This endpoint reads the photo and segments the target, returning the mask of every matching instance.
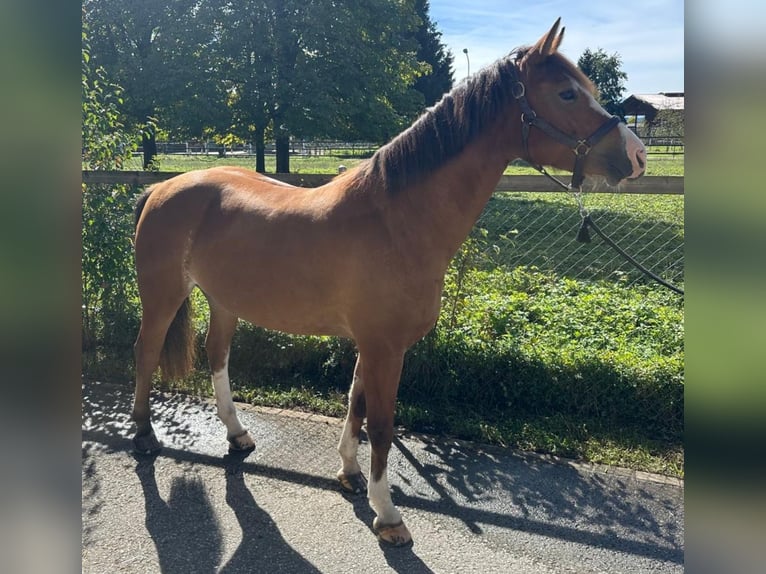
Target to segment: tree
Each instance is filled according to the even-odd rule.
[[[214,64],[208,60],[214,38],[211,13],[212,3],[204,0],[133,0],[129,2],[114,0],[85,0],[83,4],[86,21],[91,31],[92,58],[125,90],[124,112],[130,123],[142,128],[145,169],[151,166],[156,155],[156,125],[201,136],[204,126],[218,123],[217,112],[223,109],[223,91],[215,76]]]
[[[454,81],[453,71],[454,56],[441,41],[441,32],[436,28],[436,24],[430,19],[429,12],[430,8],[428,0],[416,0],[416,12],[421,21],[415,36],[419,46],[417,54],[418,61],[428,65],[429,70],[417,78],[414,85],[416,90],[423,94],[425,106],[431,106],[440,100],[443,95],[451,89]]]
[[[125,89],[125,111],[132,124],[142,126],[155,122],[168,133],[198,135],[211,131],[256,140],[256,169],[263,170],[264,139],[269,132],[277,144],[277,172],[289,171],[289,143],[291,137],[328,137],[385,141],[406,127],[423,108],[423,96],[412,87],[419,76],[434,75],[434,64],[418,60],[416,31],[423,22],[416,12],[416,0],[170,0],[160,3],[150,0],[121,3],[116,0],[84,0],[87,17],[94,25],[94,57]],[[144,130],[145,166],[149,167],[156,151],[154,129]],[[439,48],[430,47],[438,61]]]
[[[94,67],[91,59],[87,25],[83,26],[81,56],[81,92],[82,112],[81,135],[83,162],[89,169],[112,169],[119,168],[130,153],[134,144],[133,139],[121,121],[122,88],[109,80],[103,67]]]
[[[581,70],[592,80],[599,92],[599,102],[607,112],[622,116],[622,96],[625,90],[624,82],[628,77],[626,73],[621,70],[621,57],[616,52],[609,57],[601,47],[594,52],[587,48],[577,62]]]
[[[413,33],[418,22],[411,1],[371,0],[360,2],[329,0],[234,0],[222,3],[220,32],[221,50],[229,58],[226,66],[232,116],[241,134],[248,132],[256,138],[256,169],[262,169],[261,153],[264,134],[270,129],[276,142],[277,173],[289,171],[289,137],[330,137],[384,140],[396,133],[422,108],[422,101],[411,85],[424,68],[418,64],[416,56],[417,45]]]

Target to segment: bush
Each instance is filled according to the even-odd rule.
[[[117,348],[124,346],[136,336],[138,309],[132,253],[132,197],[135,191],[124,185],[100,185],[87,187],[82,185],[82,341],[84,350],[91,350],[100,344]],[[120,119],[122,88],[109,81],[103,68],[96,68],[91,65],[87,25],[84,21],[82,35],[81,79],[82,99],[82,164],[89,169],[115,169],[121,167],[135,147],[135,137],[127,133]]]

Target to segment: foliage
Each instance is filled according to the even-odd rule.
[[[86,21],[92,31],[92,56],[97,65],[101,66],[125,89],[124,114],[130,124],[142,130],[146,168],[152,163],[156,129],[158,125],[169,131],[187,136],[200,136],[205,126],[219,123],[223,99],[222,83],[207,77],[214,66],[208,47],[213,36],[211,11],[213,3],[196,0],[174,0],[163,2],[148,0],[121,2],[114,0],[85,0],[83,7]]]
[[[97,340],[106,344],[123,344],[135,335],[136,314],[135,289],[130,238],[132,234],[131,191],[128,186],[91,186],[86,189],[83,184],[82,219],[82,288],[83,310],[83,344],[85,348],[93,347]],[[135,138],[128,133],[120,120],[121,87],[109,81],[103,68],[93,67],[89,51],[88,26],[84,25],[82,35],[82,142],[84,166],[90,169],[113,169],[121,167],[135,147]]]
[[[109,80],[103,67],[93,67],[91,60],[87,25],[82,32],[81,65],[82,120],[82,137],[83,165],[89,169],[120,169],[134,147],[133,139],[127,134],[121,121],[120,107],[123,103],[123,89]]]
[[[587,284],[528,269],[482,271],[471,267],[462,272],[462,287],[456,288],[462,260],[459,256],[448,274],[441,319],[435,330],[408,352],[398,396],[397,422],[414,431],[443,433],[534,450],[676,474],[683,473],[680,455],[683,433],[683,308],[678,298],[657,288],[621,287],[606,283]],[[241,398],[267,404],[313,409],[336,416],[342,413],[342,398],[349,386],[356,354],[349,341],[326,337],[293,337],[241,323],[233,345],[231,368],[235,391]]]
[[[338,2],[331,0],[240,0],[176,0],[160,3],[143,0],[123,4],[112,0],[85,0],[85,17],[94,30],[94,57],[125,89],[124,111],[131,124],[144,126],[150,117],[156,120],[144,130],[145,167],[151,163],[157,127],[178,137],[199,137],[209,128],[220,134],[256,141],[259,152],[258,168],[262,168],[263,141],[268,132],[277,141],[277,171],[288,171],[289,157],[286,151],[290,137],[336,137],[384,142],[407,126],[423,106],[423,96],[413,85],[417,79],[429,99],[451,86],[450,55],[443,52],[438,33],[427,16],[427,3],[410,0],[370,0],[364,3]],[[428,44],[419,49],[420,40]]]
[[[454,80],[453,71],[454,56],[445,46],[440,39],[442,35],[429,15],[430,6],[428,0],[416,0],[416,11],[421,21],[417,29],[416,36],[418,47],[417,57],[419,62],[427,63],[429,70],[418,77],[413,87],[422,94],[426,106],[431,106],[440,100],[443,94],[451,90]]]
[[[625,89],[624,82],[629,76],[621,69],[622,61],[618,52],[608,56],[603,49],[599,48],[594,52],[587,48],[577,61],[577,63],[581,70],[592,80],[599,92],[599,101],[606,111],[612,114],[623,116],[621,105]]]
[[[659,110],[651,122],[648,135],[656,137],[669,136],[680,137],[684,137],[684,123],[685,115],[683,110],[663,109],[665,110]]]
[[[419,109],[419,102],[411,86],[420,68],[415,58],[416,43],[408,35],[416,23],[408,2],[376,0],[359,4],[341,3],[316,0],[311,2],[300,1],[274,2],[253,1],[226,4],[221,21],[220,45],[225,61],[230,106],[234,119],[233,126],[243,137],[254,138],[259,144],[270,126],[277,145],[277,171],[288,171],[289,156],[285,152],[289,137],[335,137],[381,141],[401,130]]]

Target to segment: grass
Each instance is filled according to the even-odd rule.
[[[446,280],[442,315],[436,329],[408,352],[398,396],[396,422],[411,430],[451,436],[683,477],[683,299],[645,283],[620,268],[611,267],[604,250],[595,244],[577,245],[572,240],[579,219],[570,194],[496,193],[470,239],[457,256]],[[304,410],[343,417],[356,354],[351,342],[327,337],[293,337],[241,323],[231,353],[232,388],[236,399],[261,405]],[[585,202],[597,221],[617,233],[619,242],[636,233],[634,224],[645,229],[641,241],[653,266],[661,264],[660,252],[683,248],[683,197],[588,194]],[[90,351],[83,360],[86,377],[132,379],[132,355],[128,348]],[[218,157],[162,156],[161,170],[178,171],[224,164],[252,166],[253,158]],[[350,167],[360,160],[326,156],[291,159],[293,170],[309,173],[335,173],[340,162]],[[190,379],[174,384],[159,383],[163,388],[210,395],[210,384],[203,361]],[[650,175],[683,175],[683,156],[662,156],[659,162],[650,157]],[[204,297],[194,294],[200,352],[207,319]],[[683,281],[683,265],[679,270],[667,265],[664,275]],[[530,228],[544,234],[537,239],[528,236]],[[508,173],[521,173],[530,168],[511,167]]]
[[[646,282],[644,276],[597,238],[585,244],[574,241],[581,223],[581,216],[570,193],[530,193],[494,193],[472,234],[480,244],[481,255],[479,263],[486,268],[501,266],[510,269],[519,266],[536,267],[553,271],[561,276],[583,280],[606,280],[629,284]],[[605,194],[585,194],[584,203],[598,227],[648,268],[671,282],[683,284],[684,196],[660,196]]]
[[[159,171],[188,171],[219,166],[237,166],[255,169],[255,156],[230,155],[224,158],[219,158],[216,154],[212,153],[208,155],[188,155],[174,154],[157,156]],[[337,174],[339,165],[344,165],[348,168],[352,168],[362,162],[363,158],[345,158],[331,155],[319,156],[300,156],[296,155],[290,157],[290,168],[293,173]],[[134,156],[130,162],[126,162],[123,168],[127,170],[142,170],[141,156]],[[275,155],[266,155],[265,160],[267,173],[274,173],[276,166]]]
[[[231,155],[220,159],[216,153],[206,155],[197,154],[193,155],[169,154],[158,156],[158,166],[161,171],[187,171],[218,166],[232,165],[254,169],[256,159],[252,156]],[[309,173],[336,174],[341,163],[350,169],[364,160],[360,157],[341,157],[329,154],[322,156],[309,156],[293,155],[290,159],[290,170],[295,173]],[[650,149],[646,175],[665,176],[678,176],[684,173],[684,155],[652,154]],[[504,172],[510,175],[537,175],[535,168],[510,165]],[[136,155],[122,167],[127,170],[142,170],[141,156]],[[266,173],[273,173],[276,168],[275,155],[265,155]],[[553,173],[567,173],[559,170],[552,170]]]

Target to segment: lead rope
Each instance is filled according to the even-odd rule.
[[[532,166],[538,171],[556,183],[566,191],[572,192],[577,204],[582,221],[575,240],[581,243],[590,243],[591,239],[589,229],[590,228],[605,241],[608,245],[640,271],[663,286],[683,296],[684,290],[666,281],[645,267],[622,249],[607,235],[598,227],[592,219],[582,200],[582,190],[581,186],[575,189],[570,185],[566,184],[546,171],[543,166]]]

